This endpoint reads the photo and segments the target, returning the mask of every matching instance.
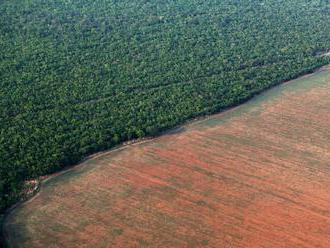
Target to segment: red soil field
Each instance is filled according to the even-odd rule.
[[[31,200],[17,207],[6,218],[4,228],[9,247],[268,247],[330,247],[330,71],[324,71],[276,87],[244,105],[205,120],[186,125],[174,132],[146,142],[129,146],[97,156],[43,183],[40,193]]]

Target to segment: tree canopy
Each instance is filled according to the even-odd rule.
[[[112,147],[127,140],[156,134],[196,116],[213,113],[243,102],[265,89],[313,70],[329,62],[329,57],[319,55],[330,50],[330,2],[325,0],[157,0],[14,0],[1,0],[0,5],[0,210],[17,200],[24,180],[28,180],[76,163],[89,154]]]

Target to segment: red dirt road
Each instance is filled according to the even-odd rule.
[[[268,247],[330,247],[330,71],[324,71],[278,87],[231,111],[185,126],[181,133],[169,134],[145,143],[134,145],[93,158],[67,172],[44,183],[40,193],[32,200],[18,207],[6,218],[5,229],[9,243],[13,247]]]

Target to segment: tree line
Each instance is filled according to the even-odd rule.
[[[315,56],[330,49],[330,1],[310,0],[261,0],[187,0],[179,1],[97,0],[93,1],[39,0],[24,1],[14,0],[2,0],[0,6],[0,212],[19,199],[24,181],[55,171],[78,162],[84,157],[95,152],[107,149],[130,139],[152,136],[196,116],[214,113],[243,102],[267,88],[309,72],[329,62],[329,57]]]

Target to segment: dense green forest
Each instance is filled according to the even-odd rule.
[[[155,135],[188,119],[201,115],[217,112],[242,102],[263,90],[284,81],[298,76],[330,62],[329,57],[321,54],[330,50],[330,0],[123,0],[0,0],[0,209],[3,210],[18,199],[24,181],[76,163],[89,154],[106,149],[129,139]]]

